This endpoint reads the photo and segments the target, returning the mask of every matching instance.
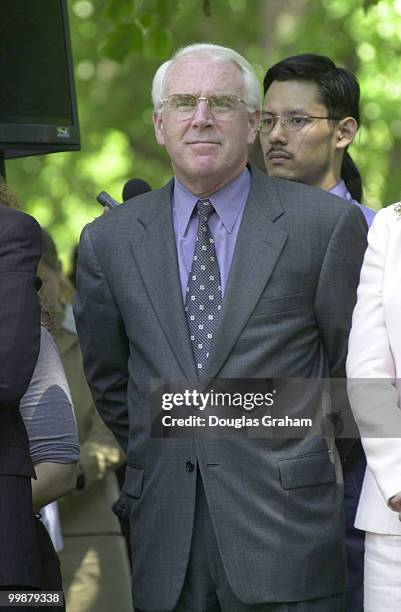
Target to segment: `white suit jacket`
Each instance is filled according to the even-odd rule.
[[[401,411],[400,407],[401,347],[401,213],[397,211],[397,204],[381,210],[376,216],[368,235],[368,246],[362,268],[357,302],[353,315],[347,363],[348,388],[352,410],[360,430],[368,464],[357,513],[355,525],[361,529],[377,533],[401,535],[401,523],[398,519],[398,513],[393,512],[387,505],[389,498],[401,491]]]

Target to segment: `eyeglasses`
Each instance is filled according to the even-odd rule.
[[[191,118],[196,111],[201,100],[206,102],[211,113],[220,119],[230,119],[239,109],[241,104],[247,104],[244,100],[232,94],[226,93],[217,93],[206,97],[200,97],[193,94],[173,94],[162,100],[162,103],[168,112],[172,112],[178,120],[185,120]]]
[[[337,120],[336,118],[328,116],[314,116],[292,115],[265,115],[261,120],[259,128],[259,132],[267,134],[271,132],[280,119],[281,126],[290,132],[295,132],[300,130],[310,123],[316,120]]]

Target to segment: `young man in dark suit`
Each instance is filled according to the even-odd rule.
[[[352,206],[356,205],[361,209],[369,227],[374,217],[375,212],[361,204],[362,194],[362,182],[360,174],[348,151],[360,125],[360,88],[355,75],[349,70],[338,66],[328,57],[310,54],[302,54],[283,59],[268,70],[264,79],[264,100],[260,133],[260,139],[266,170],[270,176],[288,179],[323,189],[341,198]],[[366,461],[361,442],[357,440],[343,465],[344,477],[344,500],[348,579],[346,597],[346,612],[363,612],[364,556],[364,532],[354,527],[355,518],[366,467]]]

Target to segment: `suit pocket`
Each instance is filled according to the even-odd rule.
[[[305,305],[305,296],[301,293],[267,298],[262,296],[251,315],[252,318],[256,317],[267,316],[282,314],[296,310]]]
[[[333,483],[336,481],[336,474],[334,464],[331,462],[328,450],[320,453],[316,453],[279,461],[279,467],[281,486],[286,490]]]
[[[124,492],[130,497],[137,498],[137,499],[141,497],[143,485],[144,473],[144,469],[139,467],[127,465],[124,487]]]

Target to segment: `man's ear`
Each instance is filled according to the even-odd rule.
[[[163,145],[165,144],[164,133],[164,126],[161,112],[155,111],[152,116],[155,133],[156,139],[158,143],[158,144]]]
[[[344,149],[348,147],[353,141],[358,128],[358,124],[354,117],[345,117],[338,122],[336,133],[337,133],[337,140],[336,147],[339,149]]]
[[[258,133],[258,129],[260,122],[260,112],[258,111],[248,112],[248,140],[247,138],[248,145],[252,145],[255,140]]]

